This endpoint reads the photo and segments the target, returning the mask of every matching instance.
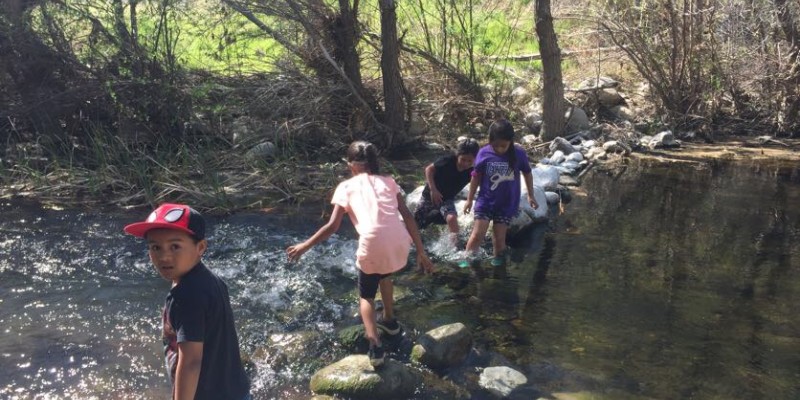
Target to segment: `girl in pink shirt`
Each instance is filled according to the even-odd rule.
[[[372,143],[357,140],[348,147],[347,156],[348,165],[353,176],[337,186],[332,198],[333,210],[329,222],[308,239],[287,249],[289,261],[296,261],[313,246],[325,240],[339,229],[344,213],[348,214],[360,238],[356,255],[356,264],[359,270],[358,277],[360,313],[370,345],[369,356],[371,364],[375,367],[382,366],[384,359],[384,351],[377,331],[378,327],[389,335],[399,334],[400,328],[393,315],[393,286],[389,275],[405,267],[412,240],[417,250],[417,263],[426,273],[433,271],[433,265],[426,254],[413,215],[406,206],[399,187],[392,177],[379,175],[378,151]],[[373,302],[379,287],[384,306],[382,321],[376,321]]]

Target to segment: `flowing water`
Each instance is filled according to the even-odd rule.
[[[517,238],[508,267],[493,270],[487,264],[460,272],[449,262],[439,262],[439,274],[425,278],[408,269],[396,277],[398,314],[411,335],[448,322],[462,321],[474,331],[476,347],[504,359],[528,377],[530,384],[544,393],[572,393],[574,397],[620,399],[800,399],[800,207],[800,171],[797,165],[702,163],[665,165],[633,160],[630,164],[589,173],[565,213]],[[143,218],[147,211],[114,213],[62,210],[9,203],[0,204],[0,399],[130,399],[169,398],[169,388],[161,358],[159,311],[169,286],[151,269],[143,242],[121,233],[123,225]],[[308,380],[315,370],[345,355],[335,340],[335,330],[357,322],[354,255],[356,244],[351,227],[307,253],[298,264],[286,264],[284,248],[312,233],[324,220],[307,216],[285,217],[241,214],[211,219],[210,249],[205,262],[229,284],[243,350],[247,357],[256,399],[308,399]],[[436,232],[426,232],[425,240],[438,260],[452,259]],[[300,348],[299,356],[283,349]]]

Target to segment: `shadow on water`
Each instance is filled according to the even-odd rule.
[[[465,271],[457,268],[433,229],[424,238],[439,262],[437,275],[424,278],[410,268],[395,276],[397,311],[411,338],[444,323],[462,322],[474,332],[475,350],[464,367],[443,372],[454,382],[468,388],[475,398],[490,398],[476,386],[481,366],[510,365],[528,377],[528,393],[567,393],[574,398],[619,399],[735,398],[748,399],[800,399],[800,214],[800,173],[797,166],[713,162],[665,165],[633,160],[627,165],[592,171],[581,184],[587,196],[576,196],[565,213],[548,224],[537,224],[512,240],[510,262],[503,268],[492,268],[487,260]],[[143,243],[121,234],[123,225],[141,218],[141,213],[110,214],[55,210],[10,203],[0,204],[0,398],[168,398],[169,389],[160,357],[159,309],[169,286],[150,269]],[[213,219],[207,263],[229,283],[244,353],[250,365],[255,399],[308,399],[308,380],[315,370],[346,355],[335,339],[337,329],[357,322],[354,255],[356,244],[351,226],[306,254],[301,262],[287,265],[283,249],[313,232],[324,221],[307,216],[285,217],[241,214]]]

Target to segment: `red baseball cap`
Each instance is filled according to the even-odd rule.
[[[172,229],[182,231],[193,236],[198,240],[205,239],[205,221],[201,214],[187,205],[179,204],[166,203],[161,205],[152,212],[145,221],[131,224],[124,227],[125,232],[135,236],[143,238],[150,229]]]

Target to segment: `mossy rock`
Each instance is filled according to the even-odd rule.
[[[397,361],[387,358],[383,366],[377,370],[371,366],[368,357],[364,355],[351,355],[320,370],[311,377],[310,388],[314,394],[327,395],[355,399],[379,399],[386,400],[410,398],[421,384],[419,377],[407,366]]]
[[[339,330],[337,334],[338,339],[341,345],[347,352],[359,354],[363,354],[367,352],[369,348],[369,342],[366,338],[365,333],[365,329],[363,325],[355,325]]]

